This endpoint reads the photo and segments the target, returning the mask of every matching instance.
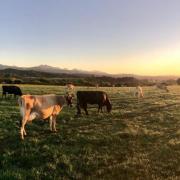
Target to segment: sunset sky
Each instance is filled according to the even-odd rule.
[[[180,0],[25,0],[0,0],[0,64],[23,66],[34,66],[42,64],[71,69],[74,68],[85,70],[97,70],[115,74],[118,73],[130,73],[146,75],[180,75]]]

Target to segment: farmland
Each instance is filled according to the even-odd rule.
[[[6,100],[0,98],[0,179],[99,179],[176,179],[180,179],[180,87],[171,85],[169,93],[159,90],[154,87],[144,87],[145,98],[139,100],[132,95],[131,89],[125,87],[117,88],[99,88],[97,89],[105,91],[109,94],[113,107],[112,114],[102,113],[97,114],[97,106],[89,106],[89,117],[84,114],[80,117],[75,117],[76,112],[75,101],[74,102],[73,108],[64,107],[57,120],[58,133],[50,133],[48,121],[36,120],[26,125],[27,136],[23,142],[19,137],[19,123],[20,117],[17,99],[9,98]],[[24,94],[49,94],[47,93],[65,94],[65,88],[58,86],[50,86],[22,85],[21,88]],[[88,90],[93,88],[78,87],[76,90]]]

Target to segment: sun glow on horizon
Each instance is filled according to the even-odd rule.
[[[173,48],[171,48],[157,49],[157,50],[146,52],[142,52],[138,54],[128,55],[130,56],[122,57],[117,57],[112,60],[114,62],[116,61],[117,63],[110,67],[106,67],[105,71],[107,71],[114,74],[119,73],[131,74],[146,75],[175,75],[179,76],[180,74],[180,46],[177,47]],[[123,62],[118,63],[118,59],[122,59],[123,58]],[[109,65],[111,64],[110,62]]]
[[[0,58],[5,60],[7,63],[7,65],[12,65],[24,67],[28,67],[37,66],[41,64],[46,64],[52,66],[61,68],[74,69],[78,69],[90,71],[95,70],[109,73],[114,74],[126,74],[149,75],[175,75],[180,76],[180,45],[176,45],[175,47],[170,47],[162,49],[158,49],[149,51],[122,55],[106,56],[101,55],[97,56],[90,55],[88,56],[84,55],[72,56],[73,55],[65,56],[53,56],[53,54],[48,56],[44,55],[44,57],[40,55],[36,56],[37,55],[31,56],[27,53],[20,54],[16,53],[8,54],[0,54]]]

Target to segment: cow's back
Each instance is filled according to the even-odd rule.
[[[34,99],[34,107],[44,109],[49,109],[47,108],[51,107],[55,105],[58,105],[63,106],[65,103],[64,97],[62,96],[58,96],[54,94],[49,94],[51,95],[30,95],[28,98]]]
[[[3,93],[4,94],[9,93],[7,94],[12,94],[21,96],[22,94],[22,93],[21,89],[17,86],[12,86],[14,85],[8,86],[3,85],[2,87]]]
[[[83,103],[96,104],[103,102],[106,97],[106,93],[102,91],[78,91],[77,94],[77,100],[79,103]]]

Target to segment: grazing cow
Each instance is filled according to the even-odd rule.
[[[156,87],[159,89],[167,91],[165,92],[169,92],[169,91],[166,84],[162,83],[161,84],[157,84]]]
[[[67,105],[68,107],[72,107],[72,102],[74,95],[75,94],[69,94],[71,93],[67,92],[65,97],[66,99]]]
[[[102,107],[105,106],[106,106],[107,110],[107,112],[110,112],[112,110],[112,106],[108,97],[106,93],[102,91],[78,91],[77,94],[77,110],[78,110],[77,114],[81,114],[81,109],[82,107],[85,111],[86,115],[88,115],[87,106],[87,104],[98,104],[99,108],[98,106],[98,113],[101,109],[102,112]]]
[[[64,96],[59,96],[55,95],[51,94],[53,95],[24,95],[19,98],[18,101],[20,107],[20,111],[22,116],[21,127],[20,131],[21,137],[21,139],[24,139],[24,135],[26,135],[25,126],[28,121],[32,121],[34,119],[45,119],[50,118],[49,125],[50,123],[50,130],[53,131],[53,130],[56,131],[56,118],[62,109],[64,104],[65,104],[65,100]]]
[[[12,85],[10,86],[3,85],[2,88],[2,98],[5,96],[6,99],[6,95],[9,94],[14,94],[14,97],[16,97],[16,95],[21,96],[22,94],[22,93],[21,89],[17,86]]]
[[[143,90],[141,86],[137,86],[135,89],[134,96],[139,98],[143,98],[144,97]]]
[[[67,84],[66,86],[68,90],[74,90],[75,86],[74,85],[70,83],[71,84]]]

